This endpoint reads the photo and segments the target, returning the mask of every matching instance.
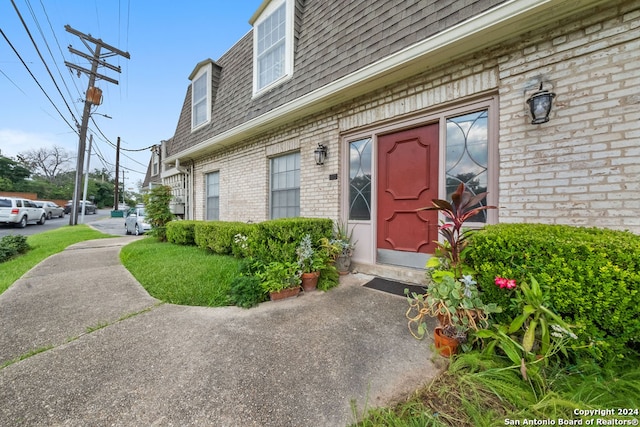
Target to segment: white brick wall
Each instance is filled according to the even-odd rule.
[[[504,222],[537,222],[620,228],[640,232],[640,18],[640,0],[618,2],[615,6],[569,19],[500,46],[413,77],[394,86],[360,97],[320,115],[296,122],[246,142],[241,146],[196,160],[194,183],[196,219],[203,219],[205,172],[220,170],[220,213],[223,220],[260,221],[269,218],[269,157],[298,149],[301,154],[301,216],[340,218],[340,191],[348,191],[341,182],[340,143],[344,133],[426,111],[480,94],[499,93],[499,221]],[[543,80],[546,88],[557,94],[550,122],[540,125],[531,125],[525,101]],[[315,165],[313,152],[319,142],[328,146],[329,154],[324,166]],[[329,175],[336,173],[340,179],[329,181]]]
[[[530,35],[514,46],[505,46],[498,59],[500,80],[500,222],[540,222],[628,229],[640,233],[640,213],[633,206],[640,204],[640,192],[631,189],[639,188],[640,136],[640,1],[630,1],[595,14],[585,15]],[[541,80],[557,94],[550,122],[538,126],[530,125],[524,101],[527,89]],[[523,204],[523,198],[530,196],[538,198]]]

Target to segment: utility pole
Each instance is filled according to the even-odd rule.
[[[119,210],[119,164],[120,142],[120,137],[118,137],[117,140],[116,156],[115,165],[115,175],[114,198],[114,205],[113,210]]]
[[[69,46],[69,51],[73,54],[80,56],[85,59],[90,60],[92,65],[90,70],[65,61],[66,66],[77,71],[78,76],[82,73],[89,75],[89,81],[84,106],[82,122],[80,129],[74,194],[69,225],[77,225],[78,203],[81,193],[81,185],[84,162],[84,156],[86,144],[86,137],[91,108],[92,104],[100,105],[101,101],[101,90],[95,87],[95,83],[96,79],[102,79],[114,84],[118,84],[117,80],[108,77],[97,73],[98,67],[103,66],[119,73],[121,70],[119,66],[115,66],[108,64],[104,58],[117,55],[130,59],[129,53],[120,50],[103,42],[101,39],[96,39],[90,36],[80,32],[65,24],[65,30],[70,33],[79,37],[83,43],[93,55],[88,55]],[[93,43],[95,47],[93,50],[89,43]],[[103,48],[107,53],[101,54]]]

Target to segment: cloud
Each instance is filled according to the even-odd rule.
[[[59,136],[54,134],[46,133],[39,133],[31,132],[15,129],[2,128],[0,131],[0,151],[2,156],[15,158],[17,154],[30,150],[45,148],[49,148],[53,146],[58,146],[64,148],[71,155],[75,155],[77,151],[77,138],[73,138],[76,142],[70,142],[70,138],[67,134]]]

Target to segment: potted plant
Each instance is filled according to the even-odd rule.
[[[271,300],[274,301],[290,297],[297,296],[300,290],[300,272],[298,264],[294,262],[272,262],[265,266],[264,271],[256,273],[261,281],[261,286],[265,292],[269,294]]]
[[[438,318],[440,326],[433,331],[437,349],[442,336],[453,339],[455,343],[446,343],[442,354],[455,352],[456,345],[466,343],[469,331],[488,327],[488,314],[498,312],[502,310],[495,303],[485,304],[480,297],[476,282],[468,275],[456,280],[452,275],[446,275],[438,282],[431,283],[425,294],[413,294],[408,296],[409,308],[406,315],[409,320],[409,329],[413,336],[420,339],[425,335],[426,330],[425,315]]]
[[[316,290],[320,272],[319,272],[327,261],[323,253],[323,251],[314,249],[312,244],[310,234],[305,234],[296,250],[298,258],[298,263],[301,273],[302,286],[305,292]]]
[[[352,240],[353,229],[350,233],[346,224],[344,223],[335,223],[334,226],[333,237],[330,239],[324,237],[321,241],[321,245],[325,250],[330,260],[333,261],[336,268],[341,275],[348,274],[351,264],[351,258],[356,245]]]
[[[488,327],[488,314],[501,311],[497,304],[483,304],[470,268],[464,263],[464,256],[470,231],[462,228],[465,222],[483,210],[496,208],[492,206],[477,206],[486,196],[486,192],[474,195],[461,183],[453,194],[451,202],[439,199],[432,200],[432,205],[418,210],[439,210],[446,219],[439,228],[444,242],[436,242],[437,246],[435,256],[430,258],[426,264],[429,283],[425,295],[407,295],[409,306],[406,316],[409,320],[409,330],[415,338],[422,338],[426,331],[425,316],[437,317],[441,325],[433,332],[437,345],[441,336],[452,338],[464,345],[469,331]],[[448,344],[445,353],[451,352],[454,344]]]

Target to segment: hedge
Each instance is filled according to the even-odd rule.
[[[28,245],[26,236],[20,235],[8,235],[0,238],[0,263],[7,261],[16,255],[26,253],[31,247]]]
[[[172,221],[166,224],[166,237],[168,242],[183,245],[195,245],[195,225],[201,221],[189,220],[182,220],[178,221]]]
[[[309,234],[315,248],[319,248],[319,242],[322,237],[332,238],[333,233],[333,223],[332,219],[316,218],[283,218],[257,223],[253,234],[248,238],[248,251],[251,256],[266,264],[273,261],[282,262],[293,262],[297,260],[296,249],[305,234]]]
[[[232,254],[234,245],[234,239],[237,234],[244,235],[249,234],[254,225],[241,222],[211,221],[202,222],[195,223],[195,244],[199,247],[210,250],[217,254]]]
[[[508,293],[494,285],[495,276],[511,278],[522,281],[533,275],[549,293],[551,307],[574,327],[581,344],[593,349],[596,356],[606,358],[613,356],[621,357],[639,349],[640,341],[640,236],[627,232],[604,229],[574,227],[559,225],[527,224],[501,224],[488,226],[472,235],[470,246],[466,255],[466,262],[477,272],[476,276],[486,302],[497,302],[505,311],[495,318],[501,321],[518,314],[510,310]]]

